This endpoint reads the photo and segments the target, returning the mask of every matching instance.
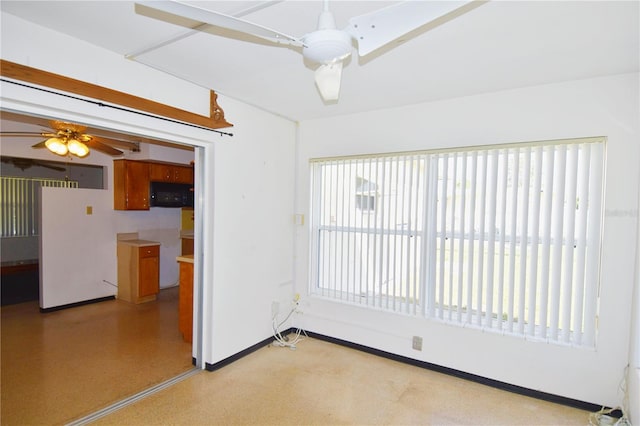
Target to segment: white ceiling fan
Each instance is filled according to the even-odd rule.
[[[336,29],[335,20],[329,9],[328,0],[324,0],[323,10],[319,16],[317,29],[300,37],[293,36],[232,16],[175,1],[142,1],[137,3],[146,7],[211,25],[244,33],[280,44],[302,47],[302,55],[312,62],[320,65],[315,72],[315,82],[324,101],[336,101],[339,96],[341,76],[344,60],[350,56],[353,50],[353,40],[357,43],[358,55],[362,57],[418,28],[441,18],[453,17],[453,12],[459,10],[472,3],[480,4],[485,1],[406,1],[362,15],[350,18],[347,26],[343,30]]]

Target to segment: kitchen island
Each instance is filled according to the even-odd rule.
[[[137,304],[155,300],[156,296],[159,291],[159,256],[160,244],[159,242],[136,239],[118,240],[117,247],[118,275],[118,299]]]

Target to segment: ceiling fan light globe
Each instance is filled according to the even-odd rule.
[[[82,146],[77,154],[75,155],[81,158],[86,156],[89,154],[89,150],[87,146],[83,144],[82,145]]]
[[[343,31],[332,29],[318,30],[305,36],[304,39],[305,46],[302,53],[304,57],[316,63],[325,64],[335,61],[337,59],[343,59],[350,55],[353,48],[350,35]]]
[[[83,157],[87,155],[89,151],[88,147],[83,143],[76,139],[72,139],[67,142],[68,151],[79,157]]]
[[[68,150],[65,140],[55,137],[46,140],[45,145],[50,151],[58,155],[63,156],[67,154]]]
[[[78,141],[74,139],[71,139],[67,141],[67,147],[70,153],[72,154],[76,154],[78,147],[79,142]]]
[[[341,81],[342,63],[338,61],[337,63],[325,65],[321,65],[315,72],[315,81],[322,98],[326,101],[337,101],[339,97]]]

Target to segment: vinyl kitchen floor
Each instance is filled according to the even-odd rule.
[[[0,420],[2,425],[63,424],[80,417],[191,369],[191,344],[183,341],[178,329],[178,287],[161,291],[156,301],[135,306],[117,299],[48,313],[40,313],[37,301],[1,307],[1,399]]]

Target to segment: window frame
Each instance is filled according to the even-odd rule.
[[[584,138],[444,149],[336,157],[310,159],[311,178],[310,183],[310,251],[309,290],[311,295],[334,301],[420,317],[426,319],[513,335],[533,340],[551,341],[555,343],[579,346],[594,347],[597,334],[597,310],[600,281],[599,275],[602,244],[601,236],[604,211],[603,199],[605,178],[606,148],[606,137]],[[599,209],[591,214],[598,216],[597,225],[599,238],[595,249],[597,256],[591,255],[591,261],[596,260],[598,267],[590,269],[597,274],[596,285],[586,297],[592,297],[596,309],[586,313],[592,316],[593,324],[589,330],[590,336],[576,338],[572,330],[561,338],[555,336],[550,339],[545,330],[541,330],[539,324],[527,325],[528,332],[523,331],[524,321],[510,319],[510,325],[517,324],[517,329],[504,327],[504,313],[492,319],[487,319],[485,324],[479,317],[485,317],[484,310],[466,315],[467,321],[452,321],[452,306],[438,308],[435,294],[437,282],[433,277],[436,258],[431,252],[437,249],[436,244],[444,245],[442,238],[443,229],[438,229],[435,218],[439,213],[435,210],[440,207],[434,199],[438,193],[437,189],[438,181],[432,174],[437,172],[428,163],[439,156],[455,155],[463,152],[467,155],[484,155],[485,170],[488,152],[499,150],[533,150],[546,147],[559,148],[577,145],[600,144],[602,148],[600,178],[596,183],[600,198]],[[317,198],[322,180],[321,165],[343,166],[354,161],[376,161],[398,157],[408,158],[410,156],[424,156],[427,165],[425,175],[427,193],[424,197],[425,203],[425,215],[430,217],[425,221],[425,229],[407,231],[414,236],[424,237],[420,247],[432,245],[421,253],[419,258],[422,277],[417,288],[417,302],[407,303],[396,296],[385,293],[365,295],[342,288],[324,288],[320,281],[322,249],[319,245],[323,239],[322,232],[358,232],[376,235],[381,234],[391,235],[402,234],[402,230],[376,229],[372,232],[367,228],[359,229],[351,227],[332,226],[318,223],[322,220],[321,203]],[[374,210],[385,205],[384,190],[369,175],[366,182],[377,188]],[[531,247],[528,233],[524,248]],[[361,213],[376,216],[374,212],[365,210]],[[532,186],[528,186],[527,191],[531,191]],[[365,194],[356,190],[355,194]],[[428,270],[431,277],[425,276]]]

